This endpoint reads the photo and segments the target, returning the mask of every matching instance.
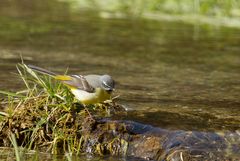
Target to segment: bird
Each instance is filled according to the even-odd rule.
[[[79,100],[81,104],[86,105],[93,104],[102,103],[107,100],[111,99],[112,94],[115,89],[115,82],[111,76],[107,74],[101,75],[94,74],[86,75],[60,75],[46,69],[32,65],[27,65],[27,67],[31,69],[40,73],[48,75],[54,78],[55,79],[60,81],[65,85],[70,88],[70,90],[77,100]]]

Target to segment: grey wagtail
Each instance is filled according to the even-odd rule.
[[[28,65],[28,67],[34,70],[43,74],[46,74],[56,79],[57,80],[59,80],[64,84],[69,87],[74,96],[84,105],[92,104],[101,103],[111,98],[112,91],[114,90],[115,84],[115,83],[111,76],[107,75],[84,75],[86,76],[80,75],[59,75],[57,74],[42,68],[34,66],[35,65]]]

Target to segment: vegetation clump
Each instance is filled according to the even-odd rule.
[[[124,146],[127,142],[110,133],[107,131],[113,127],[109,124],[107,125],[97,124],[97,118],[99,119],[103,116],[107,115],[115,110],[122,110],[121,106],[117,105],[112,100],[106,103],[87,107],[93,116],[90,118],[84,107],[75,99],[67,87],[60,83],[51,79],[50,77],[39,75],[29,68],[24,64],[18,64],[17,67],[18,72],[26,87],[26,90],[14,93],[6,92],[0,92],[8,95],[8,98],[2,101],[1,105],[6,107],[4,112],[1,112],[0,132],[0,146],[11,147],[11,139],[8,138],[14,133],[18,145],[30,149],[36,149],[53,153],[54,154],[62,154],[66,152],[76,153],[87,152],[100,154],[109,153],[120,153],[118,150],[111,147],[117,142]],[[95,135],[89,143],[90,133],[94,130],[99,130],[98,135]],[[87,144],[95,144],[90,147],[92,148],[87,149]],[[124,130],[124,127],[114,127],[119,129]]]

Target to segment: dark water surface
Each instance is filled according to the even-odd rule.
[[[26,63],[33,64],[50,69],[56,72],[64,73],[68,67],[71,74],[108,73],[117,81],[117,90],[115,95],[120,95],[118,102],[126,106],[129,110],[128,114],[114,116],[115,119],[127,119],[149,124],[166,129],[209,131],[235,131],[240,129],[240,30],[215,26],[201,25],[190,25],[178,22],[156,21],[128,18],[117,19],[113,18],[102,18],[99,13],[73,10],[71,3],[62,2],[54,0],[34,0],[30,1],[8,0],[0,0],[0,89],[14,91],[22,88],[21,82],[10,72],[16,72],[15,66],[20,60],[21,53]]]

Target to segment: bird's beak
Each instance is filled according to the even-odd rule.
[[[109,94],[115,91],[115,88],[112,88],[106,91],[109,93]]]

